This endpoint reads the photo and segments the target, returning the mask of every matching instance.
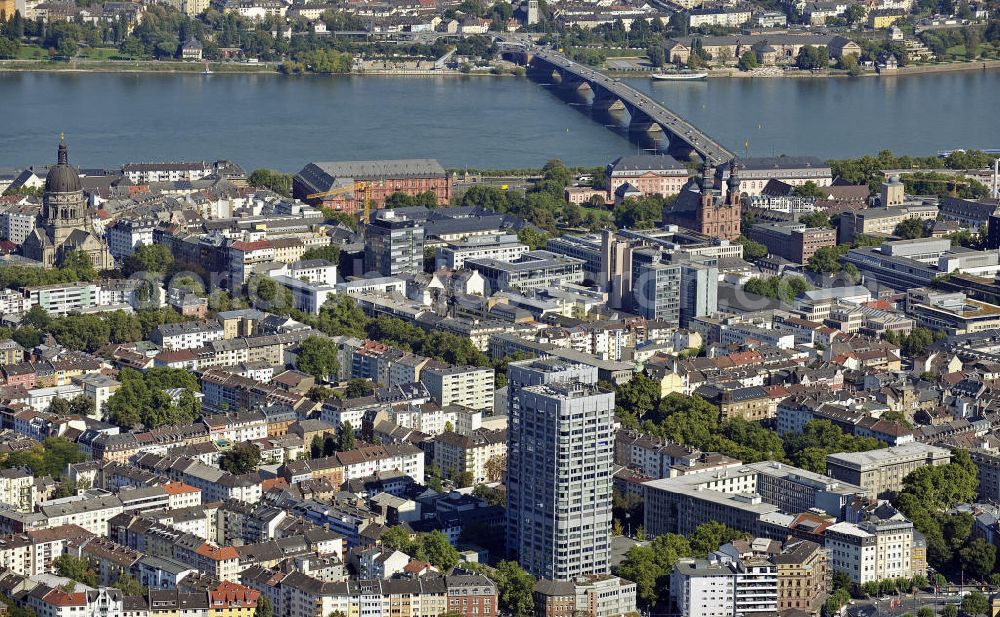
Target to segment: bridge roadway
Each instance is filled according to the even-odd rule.
[[[593,90],[595,106],[611,109],[625,107],[631,116],[631,129],[652,132],[664,131],[670,142],[669,151],[681,154],[695,152],[709,165],[719,165],[733,159],[735,155],[685,119],[643,93],[617,79],[574,62],[559,53],[537,47],[522,46],[522,52],[527,58],[529,65],[538,67],[540,61],[559,74],[562,86],[581,88],[584,84]]]

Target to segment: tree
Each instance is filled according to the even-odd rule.
[[[81,394],[73,398],[69,404],[69,413],[73,415],[88,416],[93,415],[96,411],[96,405],[93,399]]]
[[[866,11],[864,5],[860,4],[849,4],[843,16],[849,25],[855,25],[865,19],[866,15]]]
[[[330,336],[354,336],[360,338],[367,338],[365,328],[369,321],[362,310],[357,306],[355,299],[346,294],[338,294],[326,302],[321,308],[318,325],[323,332]]]
[[[992,544],[981,538],[976,538],[959,551],[959,558],[964,571],[974,577],[980,580],[985,580],[993,570],[996,562],[996,547]]]
[[[971,616],[980,615],[984,615],[989,613],[989,601],[983,593],[977,591],[973,591],[964,597],[961,603],[961,609],[964,614]]]
[[[807,269],[813,272],[833,274],[840,271],[841,267],[840,259],[850,247],[845,245],[839,245],[837,246],[825,246],[818,249],[809,259],[807,263]]]
[[[631,380],[617,387],[615,397],[616,409],[615,414],[622,418],[631,418],[640,422],[648,416],[656,407],[660,400],[660,384],[643,373],[638,373]]]
[[[749,71],[758,67],[759,65],[756,53],[751,50],[748,50],[741,55],[739,62],[739,68],[744,71]]]
[[[637,545],[630,548],[616,573],[620,576],[637,584],[637,599],[642,606],[651,607],[661,601],[668,600],[669,592],[669,577],[674,565],[680,558],[693,556],[692,548],[685,537],[675,534],[668,533],[656,537],[647,546]]]
[[[921,607],[917,613],[917,617],[935,617],[935,613],[933,609],[929,607]]]
[[[301,342],[297,363],[299,370],[314,376],[317,380],[325,381],[332,375],[336,375],[340,369],[338,344],[329,338],[314,336],[310,336]]]
[[[310,448],[310,456],[312,459],[321,458],[323,455],[323,450],[324,446],[323,439],[318,435],[314,435],[311,441]]]
[[[923,220],[918,218],[910,218],[899,223],[895,228],[893,234],[903,239],[914,239],[926,236],[925,226]]]
[[[371,381],[361,378],[356,378],[348,381],[348,382],[345,392],[346,399],[351,399],[364,397],[372,395],[374,390],[374,387]]]
[[[291,197],[292,181],[292,175],[282,173],[269,169],[255,169],[248,178],[248,182],[251,186],[267,188],[283,196],[287,197]]]
[[[344,421],[340,426],[337,439],[337,451],[344,452],[352,450],[356,448],[356,440],[353,428],[349,421]]]
[[[450,544],[446,535],[440,531],[436,530],[431,532],[418,535],[415,544],[415,558],[427,561],[442,571],[449,571],[458,564],[461,558],[459,552]]]
[[[68,553],[55,558],[52,563],[55,568],[58,575],[68,578],[88,586],[95,587],[98,585],[98,578],[96,572],[90,567],[90,563],[85,559]]]
[[[737,242],[743,246],[743,258],[749,261],[754,261],[766,257],[769,252],[767,246],[741,235],[738,239]]]
[[[112,586],[117,589],[121,590],[124,595],[129,596],[145,595],[145,591],[139,582],[129,574],[121,574],[117,580]],[[267,600],[265,596],[261,596],[261,599]],[[261,617],[259,614],[257,617]]]
[[[499,607],[501,614],[517,617],[531,617],[534,613],[534,602],[533,595],[535,583],[535,578],[525,571],[516,561],[502,561],[497,564],[492,577],[497,587]]]
[[[55,498],[61,498],[73,496],[77,494],[77,487],[76,482],[68,478],[64,478],[59,484],[55,493]]]
[[[698,526],[690,537],[689,540],[692,551],[696,554],[707,554],[718,549],[722,545],[745,536],[745,533],[731,528],[722,523],[715,521],[709,521]]]
[[[815,182],[810,180],[799,186],[796,186],[792,191],[795,196],[806,198],[814,198],[818,199],[823,197],[824,193]],[[826,225],[807,225],[810,226],[829,226],[829,217],[823,212],[814,212],[813,214],[819,214],[826,217]],[[803,220],[800,216],[800,222]]]
[[[812,288],[803,277],[794,275],[782,277],[778,276],[752,279],[743,285],[743,289],[748,292],[788,302],[792,302],[798,295]]]
[[[239,443],[221,457],[220,462],[220,467],[224,470],[235,475],[241,475],[255,471],[258,469],[261,460],[260,451],[257,446],[251,443]]]
[[[255,610],[254,617],[274,617],[273,604],[267,596],[262,594],[258,597],[257,605]]]
[[[796,58],[796,66],[803,70],[813,70],[826,68],[829,62],[828,50],[824,47],[815,47],[811,45],[804,45],[800,50]]]
[[[860,65],[856,54],[851,53],[849,54],[845,54],[840,57],[838,63],[840,68],[846,71],[851,76],[858,76],[862,74],[863,70]]]
[[[58,416],[65,416],[69,414],[70,410],[70,404],[66,399],[56,396],[50,402],[47,411]]]
[[[167,246],[160,244],[151,244],[136,246],[133,253],[125,259],[122,269],[124,276],[130,276],[139,272],[158,273],[165,273],[173,265],[174,259],[172,254]]]
[[[406,530],[399,526],[394,526],[386,529],[382,534],[379,539],[380,544],[385,548],[391,550],[398,550],[404,552],[409,552],[409,548],[412,542],[412,537]]]
[[[340,249],[338,246],[332,245],[313,247],[305,251],[302,256],[302,260],[309,260],[320,259],[328,261],[334,264],[339,263],[340,255]]]
[[[665,49],[662,43],[657,42],[650,45],[647,49],[647,56],[650,60],[650,64],[655,67],[660,67],[666,64],[667,59],[666,56]]]
[[[945,605],[941,612],[942,617],[958,617],[958,609],[954,604],[950,604],[950,603]]]
[[[455,476],[454,481],[457,488],[467,488],[472,486],[475,480],[475,479],[471,471],[466,471],[460,473]]]

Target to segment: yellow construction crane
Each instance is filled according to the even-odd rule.
[[[371,213],[371,192],[372,184],[369,182],[356,182],[353,184],[347,185],[326,191],[313,193],[306,196],[305,200],[322,199],[353,192],[361,192],[363,200],[363,209],[362,224],[368,224]]]

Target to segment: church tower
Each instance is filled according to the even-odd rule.
[[[65,143],[61,136],[58,151],[57,164],[49,169],[46,179],[45,190],[43,198],[42,224],[49,239],[55,247],[63,244],[75,230],[89,230],[89,218],[86,200],[77,170],[68,163],[68,151]]]
[[[740,235],[741,220],[740,181],[738,175],[738,168],[734,159],[730,164],[730,175],[727,181],[727,194],[725,198],[721,197],[720,191],[714,188],[714,176],[711,166],[707,161],[703,168],[703,174],[701,190],[701,202],[696,213],[697,231],[710,236],[731,240],[737,240]]]
[[[735,158],[730,161],[730,173],[727,182],[727,189],[726,204],[729,205],[741,206],[741,193],[740,189],[741,183],[738,175],[739,167]]]
[[[23,243],[21,248],[23,256],[39,262],[46,267],[57,267],[68,252],[81,251],[87,255],[95,268],[100,270],[114,267],[114,262],[106,241],[94,231],[81,181],[77,170],[69,164],[66,144],[61,136],[58,151],[57,164],[50,168],[46,177],[40,226],[36,227]]]

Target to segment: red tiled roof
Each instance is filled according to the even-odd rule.
[[[55,606],[86,606],[87,601],[85,592],[68,593],[56,587],[44,596],[43,600],[48,603]]]
[[[236,549],[232,546],[220,547],[213,546],[207,543],[203,543],[194,551],[198,554],[213,560],[218,561],[238,559],[239,555]]]
[[[179,481],[175,481],[173,482],[169,482],[163,485],[164,490],[170,495],[174,495],[190,493],[196,493],[201,492],[200,489]]]

